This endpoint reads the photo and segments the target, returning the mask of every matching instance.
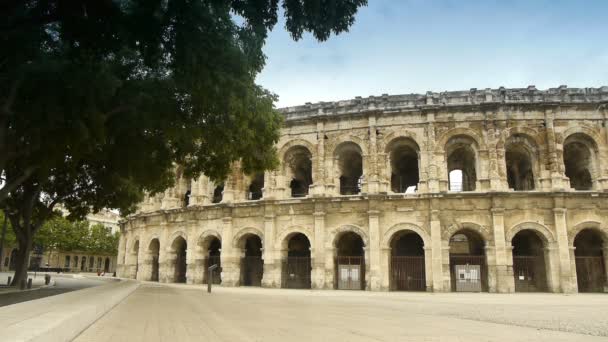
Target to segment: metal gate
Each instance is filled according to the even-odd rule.
[[[205,257],[204,267],[203,284],[208,284],[208,268],[213,265],[218,265],[218,267],[213,270],[212,273],[213,280],[213,284],[221,284],[221,267],[220,256],[210,256],[206,258]]]
[[[575,256],[576,263],[577,281],[579,292],[604,292],[605,286],[607,286],[606,281],[606,273],[604,259],[602,256]]]
[[[365,270],[364,257],[360,256],[338,256],[335,261],[336,269],[336,277],[337,289],[350,290],[361,290],[365,289]]]
[[[281,284],[282,288],[303,289],[311,289],[311,257],[288,257],[282,261],[282,271]]]
[[[476,292],[487,291],[487,268],[485,256],[459,255],[451,255],[450,258],[451,284],[452,291],[461,292]]]
[[[544,260],[544,256],[513,256],[513,268],[515,287],[515,292],[539,292],[547,290],[546,272]]]
[[[399,291],[426,291],[425,266],[425,260],[424,256],[393,256],[391,259],[391,289]]]
[[[243,286],[261,286],[261,282],[263,274],[263,260],[261,256],[251,256],[247,257],[241,257],[241,275],[240,284]]]

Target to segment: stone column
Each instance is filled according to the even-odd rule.
[[[279,288],[281,284],[281,260],[274,246],[275,238],[275,214],[266,214],[264,217],[264,234],[263,253],[264,267],[262,283],[262,287]]]
[[[439,210],[432,209],[431,214],[430,226],[431,232],[431,261],[432,283],[432,288],[434,292],[440,292],[444,291],[443,256],[441,233],[441,223],[439,217]]]
[[[390,265],[391,251],[390,247],[382,246],[380,248],[380,266],[381,264],[380,271],[381,282],[380,291],[389,291],[391,286],[390,273]],[[428,278],[428,273],[427,276]]]
[[[325,144],[324,121],[317,121],[317,145],[316,158],[313,158],[313,183],[309,189],[309,195],[317,197],[321,197],[326,195],[326,191],[325,187],[327,180],[328,175],[326,174],[327,170],[325,163]]]
[[[507,252],[507,244],[505,235],[504,220],[504,208],[492,208],[492,217],[494,242],[493,240],[494,247],[493,251],[494,255],[494,263],[492,266],[488,257],[488,266],[489,280],[493,280],[494,284],[489,282],[490,290],[494,286],[495,291],[501,293],[514,292],[514,282],[512,264],[512,257],[508,259]]]
[[[380,291],[381,289],[382,270],[381,263],[381,235],[379,221],[379,210],[368,210],[369,232],[369,244],[368,248],[369,254],[369,270],[366,270],[369,275],[370,284],[369,285],[370,290],[375,291]],[[388,273],[388,270],[384,271]]]
[[[555,228],[557,236],[559,267],[559,281],[561,285],[561,291],[564,293],[571,293],[577,288],[573,285],[576,284],[576,279],[572,279],[572,275],[570,259],[570,252],[567,229],[566,216],[566,208],[554,208],[553,210],[554,214]]]
[[[127,275],[125,271],[125,245],[126,241],[125,230],[122,226],[121,229],[121,233],[119,239],[118,255],[117,260],[118,260],[117,269],[117,276],[120,277],[126,277]]]
[[[363,175],[367,183],[367,193],[375,194],[380,192],[380,188],[378,170],[378,160],[376,159],[378,155],[377,150],[377,141],[376,122],[376,118],[374,115],[370,115],[368,119],[369,125],[369,141],[367,163],[368,164],[367,168],[369,175]]]
[[[326,263],[325,256],[325,212],[321,211],[316,211],[313,213],[314,219],[314,245],[311,252],[312,260],[312,288],[317,289],[323,289],[326,285],[326,274],[325,267]]]
[[[556,243],[551,243],[543,248],[543,255],[545,263],[545,269],[547,284],[547,288],[549,292],[559,293],[561,291],[560,282],[560,276],[559,271],[560,267],[559,254],[559,249]]]
[[[603,247],[604,268],[605,275],[606,273],[605,279],[608,279],[608,245],[607,247],[606,244]],[[608,284],[605,284],[604,288],[604,292],[606,292],[606,288],[608,285]]]
[[[186,257],[186,284],[194,284],[196,279],[202,279],[201,272],[201,267],[196,265],[195,258],[196,260],[197,241],[198,235],[195,234],[191,229],[188,235],[189,239],[187,242]]]
[[[433,256],[432,247],[430,246],[425,246],[427,245],[423,246],[425,261],[425,273],[426,291],[429,292],[435,291],[434,290],[433,286],[434,282],[433,277],[434,277],[433,268]]]
[[[334,257],[335,259],[336,249],[331,244],[331,242],[327,242],[329,243],[325,245],[324,251],[325,250],[324,256],[325,264],[325,282],[324,289],[335,289],[335,262]]]
[[[233,245],[233,236],[232,217],[228,216],[222,219],[223,226],[222,229],[222,243],[221,260],[222,270],[221,277],[223,286],[238,286],[240,278],[240,257],[239,252]]]

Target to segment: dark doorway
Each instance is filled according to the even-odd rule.
[[[208,268],[213,265],[218,265],[218,267],[213,270],[212,273],[213,284],[221,284],[221,254],[221,242],[217,237],[212,237],[210,241],[208,241],[207,251],[207,255],[205,257],[203,281],[204,284],[208,284]]]
[[[291,190],[291,197],[304,197],[308,195],[310,185],[313,183],[312,174],[312,155],[304,146],[296,146],[289,149],[289,151],[285,154],[285,158],[284,162],[287,168],[288,172],[291,176],[291,180],[289,185]]]
[[[296,233],[289,238],[287,256],[283,259],[282,266],[282,288],[311,289],[311,264],[310,243],[307,237],[301,233]]]
[[[534,190],[535,184],[533,169],[533,158],[535,149],[525,136],[515,134],[508,139],[505,156],[507,176],[508,186],[516,191],[527,191]]]
[[[216,204],[221,202],[223,198],[224,186],[224,184],[220,184],[214,188],[212,199],[212,203]]]
[[[534,231],[528,230],[522,230],[515,235],[512,240],[513,252],[513,268],[515,287],[515,292],[542,292],[548,290],[547,281],[547,275],[544,251],[544,243]]]
[[[465,229],[459,231],[452,236],[449,243],[450,247],[450,261],[451,289],[455,292],[479,292],[488,290],[487,277],[487,267],[485,253],[485,244],[482,237],[474,231]]]
[[[606,285],[606,271],[604,261],[602,237],[597,231],[590,229],[584,229],[576,235],[574,242],[578,290],[580,292],[603,292]]]
[[[187,261],[187,243],[185,239],[181,237],[177,237],[172,244],[172,248],[176,258],[175,260],[174,279],[175,283],[186,283]]]
[[[359,234],[352,232],[345,232],[339,236],[336,245],[335,274],[335,288],[349,290],[364,290],[366,285],[365,282],[365,265],[364,242]]]
[[[110,270],[110,259],[108,258],[105,259],[104,272],[108,273]]]
[[[241,279],[240,284],[243,286],[261,286],[261,282],[263,275],[262,243],[260,236],[249,234],[241,239],[244,239],[242,247],[245,253],[241,260]]]
[[[391,181],[391,190],[396,193],[410,193],[415,192],[419,182],[419,168],[418,147],[414,142],[409,139],[400,139],[391,143],[389,147],[390,151]]]
[[[335,156],[337,162],[338,170],[340,174],[339,180],[340,184],[340,195],[354,195],[360,193],[361,189],[361,184],[360,184],[363,172],[363,168],[361,150],[359,146],[350,142],[340,144],[336,149]]]
[[[394,236],[391,242],[391,263],[390,267],[391,277],[391,290],[400,291],[426,291],[425,259],[424,254],[424,243],[421,237],[413,231],[401,231]]]
[[[264,175],[263,173],[259,173],[254,176],[250,184],[248,194],[248,199],[251,200],[258,200],[262,198],[263,197],[264,179]]]
[[[160,244],[158,239],[153,239],[150,244],[149,249],[150,256],[151,258],[151,262],[150,281],[159,281],[159,258]]]
[[[474,147],[475,145],[474,141],[470,138],[465,136],[458,136],[450,139],[446,146],[448,172],[450,191],[474,191],[476,188],[476,155]],[[459,170],[461,175],[460,185],[452,183],[458,183],[451,179],[453,170]]]
[[[594,144],[592,139],[583,134],[578,133],[569,136],[564,143],[563,158],[565,169],[565,175],[570,179],[570,186],[576,190],[593,190],[593,179],[591,171],[593,168],[593,158]]]

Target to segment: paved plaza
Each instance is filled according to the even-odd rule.
[[[214,288],[213,294],[207,294],[201,286],[176,285],[159,285],[145,282],[132,294],[81,334],[76,341],[313,341],[608,341],[608,295],[514,294],[434,293],[382,293],[334,291],[285,290],[254,288]]]

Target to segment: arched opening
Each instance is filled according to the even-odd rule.
[[[283,259],[282,266],[282,288],[311,289],[311,253],[310,249],[311,245],[309,240],[303,233],[295,233],[288,238],[287,245],[287,252]]]
[[[110,259],[107,257],[106,256],[104,268],[104,272],[107,273],[110,271]]]
[[[69,269],[70,267],[71,261],[71,257],[68,255],[66,255],[65,258],[64,268]],[[9,270],[11,270],[14,268],[9,268]],[[12,258],[12,252],[11,254],[11,260]]]
[[[133,279],[137,279],[138,270],[139,266],[138,258],[139,256],[139,240],[137,240],[134,244],[132,253],[133,257],[133,262],[132,264],[134,267]],[[101,269],[101,262],[102,264],[101,258],[98,258],[98,268]]]
[[[89,271],[93,271],[94,267],[94,261],[95,261],[93,256],[89,256]]]
[[[261,282],[263,275],[262,243],[260,236],[252,234],[247,234],[241,238],[240,247],[244,254],[241,260],[241,271],[240,284],[243,286],[261,286]]]
[[[593,177],[595,144],[591,138],[581,133],[577,133],[569,136],[564,143],[563,155],[565,170],[565,175],[570,179],[570,186],[576,190],[592,190],[594,181]]]
[[[366,286],[365,281],[365,256],[364,243],[362,237],[358,234],[354,232],[344,232],[338,236],[335,245],[336,249],[335,266],[335,288],[346,290],[364,290]]]
[[[312,174],[312,155],[309,150],[302,146],[294,146],[286,152],[284,161],[288,178],[290,181],[289,185],[291,190],[291,197],[304,197],[308,195],[310,185],[313,183]]]
[[[216,236],[211,236],[204,242],[205,244],[204,248],[206,252],[205,256],[204,267],[203,283],[208,284],[209,279],[208,268],[214,265],[218,265],[212,272],[212,284],[221,284],[221,242]]]
[[[421,237],[417,233],[408,230],[404,230],[395,234],[391,241],[391,265],[390,269],[391,279],[390,289],[397,291],[426,291],[426,286],[425,259],[424,252],[424,243]]]
[[[508,187],[517,191],[529,191],[535,189],[534,166],[534,157],[536,154],[536,148],[527,137],[519,134],[515,134],[509,138],[506,144],[505,153]]]
[[[186,240],[182,236],[178,236],[173,242],[171,246],[171,252],[175,255],[174,264],[173,281],[176,283],[185,283],[187,276],[186,277],[187,269],[187,244]]]
[[[150,277],[150,281],[159,281],[159,258],[160,244],[159,240],[155,238],[150,243],[148,250],[149,255],[151,264]]]
[[[363,172],[362,155],[360,147],[354,143],[350,142],[346,142],[339,145],[336,149],[334,155],[335,160],[338,167],[340,188],[340,195],[354,195],[360,193],[361,189],[361,184]]]
[[[79,262],[79,258],[78,256],[74,256],[74,263],[72,267],[73,271],[77,271],[78,269]]]
[[[391,173],[391,190],[396,193],[412,193],[416,191],[419,181],[419,149],[416,143],[409,139],[402,138],[391,142],[387,147],[387,153],[389,153]]]
[[[264,174],[262,173],[258,173],[260,174],[257,174],[253,177],[248,190],[248,199],[251,200],[258,200],[262,198],[263,197],[264,179]]]
[[[213,191],[212,202],[212,203],[216,204],[221,202],[223,198],[224,187],[224,183],[223,183],[216,186]]]
[[[86,260],[86,256],[83,256],[81,261],[81,265],[80,269],[81,271],[85,271],[86,264],[87,258]]]
[[[97,259],[97,267],[98,271],[101,270],[102,266],[102,259],[103,258],[99,257]]]
[[[464,136],[457,136],[450,139],[446,145],[447,161],[448,167],[449,189],[451,191],[474,191],[476,188],[477,175],[476,168],[476,143],[470,137]],[[451,172],[456,170],[459,170],[461,174],[460,182],[449,177],[457,174]]]
[[[576,266],[578,290],[580,292],[604,292],[607,285],[606,280],[606,272],[603,248],[603,240],[601,234],[597,231],[593,229],[584,229],[577,234],[574,240]]]
[[[450,238],[449,247],[451,283],[452,291],[457,292],[479,292],[488,290],[487,271],[487,266],[485,252],[485,244],[482,236],[473,230],[464,229],[457,232]]]
[[[540,292],[547,291],[547,276],[545,254],[545,246],[543,240],[539,237],[537,233],[531,230],[522,230],[515,235],[512,240],[513,266],[513,270],[516,292]]]

